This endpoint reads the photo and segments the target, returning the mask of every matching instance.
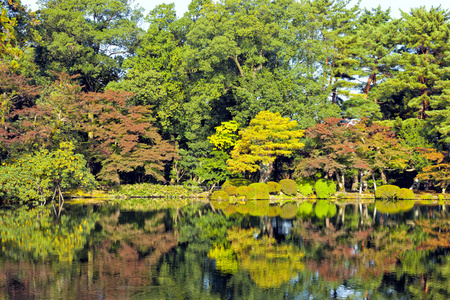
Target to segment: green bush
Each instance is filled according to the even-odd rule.
[[[253,200],[256,198],[256,194],[254,190],[250,187],[246,186],[239,186],[241,187],[237,187],[235,191],[237,197],[242,197],[242,196],[247,200]]]
[[[438,200],[444,200],[445,198],[446,197],[442,194],[439,194],[438,196]]]
[[[284,179],[279,182],[279,183],[281,187],[281,191],[286,195],[291,196],[295,196],[297,193],[297,184],[294,180],[290,179]]]
[[[316,181],[314,188],[315,188],[316,196],[319,198],[328,198],[334,195],[336,191],[336,184],[333,180],[327,179],[322,178]]]
[[[226,192],[229,196],[234,196],[236,195],[236,191],[237,187],[235,186],[229,185],[231,186],[227,186],[224,188],[221,189]]]
[[[397,186],[393,185],[383,185],[379,187],[378,187],[375,193],[375,198],[378,199],[386,199],[393,200],[397,198],[397,194],[400,190],[401,189]]]
[[[292,219],[296,216],[298,208],[296,204],[294,203],[285,203],[281,208],[280,217],[284,219]]]
[[[229,194],[224,191],[214,191],[212,195],[211,196],[211,200],[214,201],[228,201],[229,199]]]
[[[211,203],[211,206],[215,209],[224,209],[229,206],[229,202],[227,201],[223,201],[211,200],[210,205]]]
[[[281,185],[279,183],[272,181],[267,182],[267,184],[269,187],[269,192],[270,194],[279,195],[279,194],[281,190]]]
[[[255,193],[255,199],[262,200],[268,200],[270,199],[270,195],[269,193],[270,189],[268,185],[265,183],[253,183],[248,186],[253,189]]]
[[[223,189],[227,186],[234,186],[238,187],[243,186],[247,186],[252,183],[251,182],[250,180],[243,178],[233,178],[235,179],[230,179],[224,182],[223,186],[222,184],[222,189]]]
[[[315,182],[312,178],[304,178],[297,184],[299,193],[304,196],[308,196],[313,195]]]
[[[252,216],[264,216],[268,215],[270,207],[270,200],[253,200],[246,203],[249,208],[249,214]]]
[[[414,199],[415,197],[415,195],[413,191],[409,189],[403,188],[401,188],[397,193],[397,197],[399,200],[403,200]]]

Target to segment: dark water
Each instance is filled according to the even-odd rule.
[[[281,206],[262,201],[236,205],[199,203],[177,208],[155,210],[145,209],[140,205],[133,209],[133,203],[85,205],[65,205],[61,218],[56,219],[51,207],[0,211],[0,299],[450,299],[450,218],[449,207],[443,204],[427,205],[405,201],[395,205],[387,203],[367,204],[340,204],[322,200],[317,202],[288,203]]]

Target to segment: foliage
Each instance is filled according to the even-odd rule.
[[[297,193],[297,184],[294,180],[290,179],[284,179],[279,182],[279,183],[281,187],[281,191],[286,195],[291,196],[295,196]]]
[[[238,187],[235,186],[224,186],[226,187],[222,187],[223,191],[224,191],[230,196],[235,196],[236,192],[236,188]]]
[[[334,195],[336,191],[336,183],[329,179],[325,179],[321,178],[316,181],[316,182],[314,187],[317,198],[329,198],[329,197]]]
[[[266,200],[270,199],[270,190],[269,186],[265,183],[253,183],[248,186],[251,188],[255,191],[255,196],[257,200]]]
[[[281,211],[281,207],[277,204],[275,205],[270,205],[269,208],[269,212],[267,214],[268,217],[276,217],[280,215]]]
[[[256,195],[256,194],[255,190],[248,186],[240,186],[239,188],[238,186],[235,192],[236,193],[236,197],[245,197],[243,198],[247,200],[251,200],[255,199]]]
[[[267,184],[269,186],[269,190],[270,194],[278,195],[280,193],[281,189],[281,185],[279,183],[272,181],[268,181]]]
[[[375,192],[375,198],[378,199],[388,199],[392,200],[397,199],[399,190],[401,189],[397,186],[391,185],[385,185],[378,187],[376,191]]]
[[[229,168],[233,173],[254,172],[258,170],[262,170],[260,181],[265,183],[270,177],[274,162],[277,156],[291,154],[293,150],[299,149],[304,145],[298,140],[303,135],[303,131],[296,129],[297,125],[297,121],[292,121],[288,118],[284,118],[278,113],[274,113],[267,111],[262,111],[251,121],[248,127],[238,132],[241,139],[237,142],[231,153],[232,158],[227,161]],[[267,169],[261,168],[262,164],[268,166]]]
[[[228,122],[224,122],[219,126],[215,128],[216,133],[208,138],[210,141],[217,149],[222,150],[222,149],[227,150],[235,146],[237,140],[240,137],[236,134],[238,130],[240,125],[235,121],[230,121]]]
[[[303,177],[297,184],[299,193],[304,196],[309,196],[314,194],[314,187],[315,183],[314,179],[306,177]]]
[[[250,180],[243,178],[234,178],[226,180],[222,186],[223,188],[230,185],[238,187],[243,186],[247,186],[252,183],[251,182]]]
[[[422,180],[432,180],[436,185],[441,187],[443,194],[446,190],[450,183],[450,164],[448,161],[449,152],[439,152],[435,149],[423,149],[423,148],[418,150],[425,159],[431,164],[422,169],[417,175],[416,178]]]
[[[227,192],[223,191],[214,191],[211,196],[211,200],[218,201],[228,201],[229,199],[229,194]]]
[[[49,151],[45,149],[32,154],[21,156],[4,163],[0,168],[0,185],[1,197],[4,199],[11,199],[23,201],[34,200],[45,201],[50,198],[57,196],[62,199],[62,193],[70,189],[79,188],[92,189],[98,185],[86,165],[86,162],[81,154],[74,154],[72,143],[60,143],[60,149],[53,151]]]
[[[400,200],[404,200],[413,199],[415,198],[415,194],[414,193],[411,189],[401,188],[397,193],[397,198]]]
[[[169,198],[176,197],[194,197],[198,195],[201,191],[198,187],[174,186],[168,186],[156,184],[144,183],[139,184],[127,184],[118,186],[116,189],[112,189],[109,193],[112,195],[137,196],[144,197],[150,197],[148,196]]]

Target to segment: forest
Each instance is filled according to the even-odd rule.
[[[193,0],[183,17],[177,17],[173,4],[161,4],[144,17],[143,10],[128,0],[41,0],[38,11],[31,11],[18,0],[1,0],[0,39],[0,198],[24,201],[60,197],[64,191],[77,187],[89,189],[145,182],[176,185],[219,185],[229,178],[246,178],[253,182],[265,182],[269,180],[323,178],[334,180],[339,190],[355,191],[389,183],[408,188],[415,184],[444,193],[450,182],[449,142],[450,138],[450,12],[438,7],[427,9],[419,7],[403,13],[400,19],[391,18],[389,10],[376,9],[366,10],[345,0]]]

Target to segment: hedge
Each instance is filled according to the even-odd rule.
[[[295,196],[297,193],[297,184],[294,180],[290,179],[284,179],[279,182],[279,183],[281,187],[281,191],[286,195],[291,196]]]

